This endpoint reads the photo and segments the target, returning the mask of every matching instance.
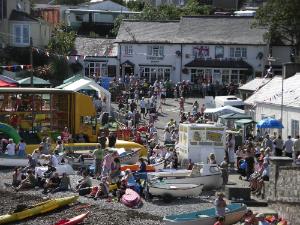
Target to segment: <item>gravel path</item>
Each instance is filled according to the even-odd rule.
[[[89,210],[91,213],[85,224],[118,225],[136,225],[140,224],[147,225],[159,225],[163,224],[162,219],[164,216],[176,213],[186,212],[204,209],[212,206],[213,197],[208,197],[214,195],[214,191],[204,193],[200,196],[196,198],[177,199],[170,203],[165,203],[160,200],[155,198],[150,202],[143,201],[143,203],[141,207],[137,209],[130,209],[118,202],[108,202],[104,199],[95,201],[95,200],[83,197],[80,197],[78,203],[55,211],[47,214],[16,223],[14,224],[47,225],[53,224],[62,218],[71,218]],[[29,205],[51,198],[74,195],[72,192],[59,193],[44,195],[41,189],[28,191],[23,191],[16,193],[9,187],[6,186],[5,183],[11,183],[12,172],[8,171],[0,171],[0,199],[2,203],[2,207],[0,209],[0,215],[5,214],[15,208],[16,205],[25,203]],[[74,187],[77,180],[81,178],[74,174],[71,178]],[[92,180],[96,185],[97,181]]]

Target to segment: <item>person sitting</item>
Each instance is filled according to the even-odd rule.
[[[72,190],[71,184],[69,176],[65,173],[63,173],[59,183],[59,186],[55,189],[52,191],[52,193],[57,192],[64,191],[62,192],[67,191],[70,190],[68,189]]]
[[[58,173],[54,173],[54,175],[46,181],[45,185],[44,186],[43,194],[47,194],[49,189],[51,191],[54,190],[59,187],[60,181],[59,175]]]
[[[20,184],[15,190],[18,191],[26,189],[30,189],[35,187],[37,185],[37,181],[34,175],[32,170],[28,170],[27,173],[27,177],[23,180],[22,180]]]
[[[119,157],[116,157],[114,160],[113,164],[112,162],[112,167],[110,177],[112,183],[117,183],[119,181],[119,177],[121,173],[121,165]]]
[[[79,195],[85,195],[90,193],[90,189],[92,185],[92,182],[89,176],[87,171],[84,171],[83,174],[83,179],[79,180],[78,184],[76,186],[76,191],[79,192]]]
[[[61,136],[63,143],[69,143],[69,142],[71,139],[71,134],[69,132],[67,127],[66,126],[61,134]]]
[[[220,167],[222,174],[223,181],[223,185],[226,185],[228,182],[228,176],[229,178],[228,169],[228,160],[226,156],[225,156],[223,161],[221,162]]]
[[[17,187],[21,184],[22,178],[22,174],[19,168],[17,167],[16,167],[12,176],[13,180],[12,178],[12,185],[13,187]]]
[[[95,200],[100,197],[105,198],[107,198],[109,194],[109,184],[107,180],[107,177],[102,177],[101,182],[99,184],[98,189],[94,197]]]
[[[210,153],[209,157],[208,158],[208,164],[217,164],[215,157],[215,154],[214,153]]]

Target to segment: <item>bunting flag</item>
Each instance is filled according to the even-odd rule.
[[[5,70],[14,72],[16,71],[30,69],[33,67],[29,64],[30,65],[6,65],[0,66],[0,68],[4,69]]]

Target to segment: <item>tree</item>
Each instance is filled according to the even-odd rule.
[[[134,11],[142,11],[145,5],[145,2],[140,0],[135,0],[137,1],[128,1],[126,6],[131,10]]]
[[[56,26],[54,30],[51,38],[48,45],[48,49],[51,53],[63,55],[69,55],[70,53],[74,48],[76,35],[74,31],[70,31],[66,25],[63,24]]]
[[[300,7],[300,0],[268,0],[265,5],[260,8],[257,12],[255,26],[268,27],[268,33],[266,33],[266,37],[271,43],[275,40],[281,40],[290,44],[294,47],[295,54],[299,57],[300,47],[300,15],[299,11]]]

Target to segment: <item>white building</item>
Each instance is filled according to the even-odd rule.
[[[277,76],[269,81],[262,87],[258,90],[250,97],[244,102],[252,106],[253,117],[255,121],[259,121],[264,118],[268,117],[272,117],[277,119],[281,119],[281,112],[282,114],[282,123],[284,127],[282,130],[282,136],[285,140],[288,135],[292,135],[293,139],[296,135],[299,135],[300,109],[300,72],[290,78],[284,79],[283,84],[283,106],[282,103],[282,77]]]
[[[124,20],[119,30],[116,40],[119,45],[119,56],[121,68],[121,75],[132,74],[153,82],[157,79],[177,81],[186,80],[196,83],[203,79],[210,80],[214,82],[224,83],[245,81],[257,74],[261,75],[264,72],[268,54],[268,47],[263,37],[266,29],[252,28],[253,18],[245,17],[233,17],[213,16],[193,17],[182,17],[180,21],[166,21],[148,22],[128,20]]]

